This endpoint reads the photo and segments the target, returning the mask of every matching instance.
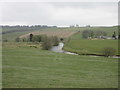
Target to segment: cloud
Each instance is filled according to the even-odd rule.
[[[2,13],[1,11],[2,17],[2,22],[0,22],[0,24],[7,24],[11,25],[20,24],[26,24],[30,25],[41,24],[51,25],[62,26],[67,26],[75,24],[84,25],[89,25],[87,24],[94,25],[117,25],[117,19],[118,15],[117,13],[118,11],[117,2],[101,2],[103,3],[97,2],[81,2],[77,3],[65,2],[60,3],[60,2],[55,3],[51,2],[50,3],[46,2],[5,2],[1,4],[2,9]]]

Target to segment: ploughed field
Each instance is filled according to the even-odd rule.
[[[26,87],[31,88],[117,88],[118,86],[118,59],[109,58],[101,57],[95,57],[76,55],[69,55],[62,53],[57,53],[45,50],[42,50],[40,44],[28,43],[27,43],[26,43],[5,42],[4,44],[3,42],[3,58],[2,62],[3,66],[2,77],[3,75],[2,81],[3,79],[3,88],[13,88],[17,87],[26,88]]]
[[[75,34],[76,32],[77,34],[77,31],[73,31],[63,30],[56,30],[48,31],[50,30],[45,31],[47,30],[41,30],[43,31],[31,32],[30,33],[23,35],[21,35],[20,38],[24,38],[29,37],[30,34],[37,35],[41,35],[54,36],[65,38],[69,37]]]

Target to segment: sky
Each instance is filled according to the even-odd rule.
[[[90,2],[82,2],[74,1],[70,2],[68,1],[66,2],[62,1],[58,2],[52,1],[51,2],[47,1],[46,2],[30,1],[24,2],[26,1],[21,1],[17,2],[14,0],[9,1],[5,0],[0,2],[0,25],[47,25],[64,26],[68,26],[77,24],[80,26],[90,25],[93,26],[111,26],[118,25],[118,4],[117,0],[115,2],[111,0],[111,2],[106,1],[104,0],[104,2],[94,2],[96,1]]]

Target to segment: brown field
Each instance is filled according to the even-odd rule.
[[[71,36],[77,33],[79,31],[73,31],[63,30],[65,31],[61,30],[62,31],[58,30],[59,31],[45,31],[33,32],[26,34],[25,34],[19,37],[22,38],[27,38],[30,34],[37,35],[43,35],[52,36],[56,36],[66,38]]]

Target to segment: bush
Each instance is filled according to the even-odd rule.
[[[41,42],[44,42],[47,38],[47,36],[45,35],[41,35]]]
[[[57,36],[53,36],[52,38],[51,36],[53,46],[58,46],[59,44],[59,40]]]
[[[116,54],[116,50],[114,48],[110,47],[105,47],[103,50],[103,55],[107,56],[105,57],[114,56]]]
[[[16,42],[20,42],[20,38],[18,36],[15,40]]]
[[[82,33],[82,37],[85,38],[92,37],[93,38],[95,34],[94,31],[90,30],[84,30]]]
[[[99,30],[95,31],[95,36],[107,36],[107,33],[104,31]]]
[[[42,47],[44,50],[48,50],[53,46],[57,46],[59,44],[59,40],[57,36],[55,36],[47,37],[45,34],[44,37],[43,35],[41,39],[42,41]]]
[[[22,39],[23,42],[27,42],[27,39],[25,38]]]
[[[84,30],[82,33],[82,37],[84,38],[88,38],[90,35],[89,30]]]
[[[4,42],[8,42],[8,40],[6,39],[1,40]]]
[[[32,42],[33,36],[33,34],[30,34],[29,37],[30,42]]]
[[[65,39],[61,38],[59,39],[62,41]]]
[[[33,36],[32,41],[35,42],[41,42],[41,36],[39,35],[35,35],[37,36]]]
[[[51,38],[48,38],[47,36],[43,38],[45,39],[44,40],[42,44],[42,48],[45,50],[49,50],[53,45],[52,44]]]
[[[99,30],[95,31],[91,30],[84,30],[82,33],[82,37],[85,38],[91,37],[92,38],[99,36],[107,36],[107,33],[104,31]]]

